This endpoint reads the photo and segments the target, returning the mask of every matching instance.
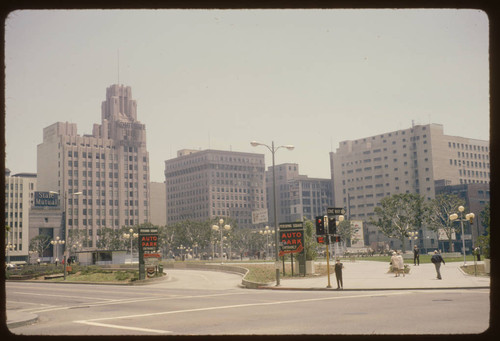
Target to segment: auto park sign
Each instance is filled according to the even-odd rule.
[[[158,252],[159,247],[158,238],[158,227],[149,227],[147,228],[139,228],[139,232],[138,236],[139,240],[139,279],[145,279],[146,275],[146,266],[149,274],[159,260],[160,256]]]
[[[303,222],[293,222],[291,223],[279,223],[279,233],[281,245],[281,249],[279,253],[279,257],[287,254],[304,252],[304,233]]]

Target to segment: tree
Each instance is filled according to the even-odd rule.
[[[439,230],[444,231],[449,242],[447,251],[452,252],[452,238],[454,233],[456,232],[449,218],[450,215],[458,212],[458,206],[465,206],[465,201],[461,198],[454,194],[439,194],[425,205],[424,222],[431,231],[438,232]]]
[[[97,248],[103,250],[118,250],[124,248],[124,241],[122,237],[123,233],[125,233],[120,230],[111,228],[103,227],[97,231],[98,237],[96,244]],[[127,232],[128,234],[128,229]]]
[[[378,216],[378,220],[370,219],[370,223],[371,223],[378,227],[383,234],[390,238],[395,238],[400,240],[402,244],[402,251],[405,252],[405,239],[409,236],[408,232],[416,231],[421,224],[421,220],[423,211],[423,197],[417,194],[409,193],[402,194],[396,194],[383,198],[380,202],[380,206],[375,207],[374,213]]]
[[[342,220],[337,227],[337,233],[340,236],[342,243],[346,243],[348,241],[352,242],[350,244],[354,243],[358,241],[357,239],[353,238],[354,234],[356,231],[355,227],[351,222],[350,220]]]
[[[29,250],[37,252],[39,257],[43,257],[43,252],[49,248],[51,244],[50,243],[51,237],[47,235],[44,234],[40,234],[30,240]]]
[[[315,260],[317,256],[317,242],[314,236],[315,234],[315,227],[314,223],[306,218],[305,217],[304,224],[304,244],[306,261]]]
[[[490,203],[487,203],[485,207],[481,212],[480,214],[481,220],[481,224],[486,227],[486,231],[487,235],[479,236],[478,241],[478,243],[485,258],[490,258]]]

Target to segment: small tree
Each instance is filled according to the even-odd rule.
[[[306,261],[308,261],[315,260],[317,256],[317,243],[315,239],[315,228],[313,222],[307,219],[305,219],[304,224],[304,249]]]
[[[35,237],[30,240],[29,250],[37,252],[39,257],[43,257],[43,252],[49,248],[50,246],[50,241],[51,237],[47,235],[43,234],[42,234]]]
[[[371,223],[378,227],[383,234],[390,238],[395,238],[400,240],[402,244],[402,251],[405,252],[405,239],[409,236],[409,232],[416,231],[421,224],[422,213],[423,209],[423,197],[417,194],[409,193],[397,194],[383,198],[380,202],[380,206],[375,207],[374,213],[378,216],[378,220],[371,219],[370,222]]]
[[[482,225],[486,227],[486,235],[480,236],[478,238],[478,243],[485,258],[490,258],[490,203],[487,203],[485,207],[481,213],[480,212],[481,221]]]
[[[449,216],[454,213],[458,212],[458,206],[465,206],[465,201],[456,195],[454,194],[440,194],[425,205],[425,209],[424,220],[428,228],[432,231],[437,232],[440,230],[444,231],[449,242],[449,252],[452,252],[452,239],[455,229],[452,225]]]

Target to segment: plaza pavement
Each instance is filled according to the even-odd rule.
[[[352,262],[348,261],[343,261],[343,290],[394,290],[401,289],[405,290],[412,289],[442,289],[449,288],[453,289],[464,288],[490,288],[490,277],[469,275],[465,274],[460,268],[464,262],[449,262],[441,266],[441,270],[442,280],[437,279],[435,267],[432,263],[421,264],[416,266],[411,263],[406,259],[404,264],[410,266],[410,272],[404,276],[395,277],[394,273],[389,273],[389,263],[374,261],[365,261],[361,260]],[[330,274],[330,279],[331,289],[327,288],[328,282],[328,276],[306,277],[300,277],[289,279],[281,278],[279,287],[272,283],[265,287],[266,289],[311,290],[337,290],[337,284],[335,274],[332,270]],[[473,262],[468,262],[467,265],[473,265]],[[333,268],[333,261],[329,264]],[[477,262],[477,264],[483,264],[483,262]]]
[[[467,275],[459,268],[464,262],[452,262],[441,266],[442,281],[436,278],[435,266],[431,263],[415,266],[406,260],[405,262],[410,268],[410,272],[404,276],[396,277],[392,273],[388,273],[389,264],[384,262],[370,261],[344,261],[343,278],[344,290],[398,290],[467,289],[490,288],[490,277]],[[336,291],[337,287],[335,274],[331,272],[330,277],[331,288],[327,288],[328,282],[328,276],[305,277],[299,277],[291,279],[280,278],[280,286],[276,286],[274,282],[259,288],[263,289],[284,290],[319,290]],[[7,326],[11,328],[22,325],[35,322],[38,318],[36,314],[25,313],[7,309]],[[482,261],[476,264],[483,264]]]

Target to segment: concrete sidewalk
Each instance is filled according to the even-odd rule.
[[[389,267],[389,263],[373,261],[362,261],[348,262],[343,261],[343,284],[344,290],[373,290],[442,289],[449,288],[453,289],[464,288],[490,288],[490,277],[480,276],[473,276],[465,274],[460,268],[463,262],[454,262],[441,265],[441,270],[442,280],[438,280],[436,273],[434,264],[430,263],[415,266],[411,263],[404,263],[410,267],[410,272],[404,276],[397,277],[392,273],[388,273]],[[328,276],[308,277],[299,277],[291,279],[280,279],[280,286],[277,287],[274,282],[263,288],[270,289],[301,290],[337,290],[337,284],[335,274],[333,271],[330,275],[331,289],[327,288],[328,282]],[[479,262],[476,264],[481,264],[484,262]],[[473,265],[473,263],[468,263],[468,265]]]

